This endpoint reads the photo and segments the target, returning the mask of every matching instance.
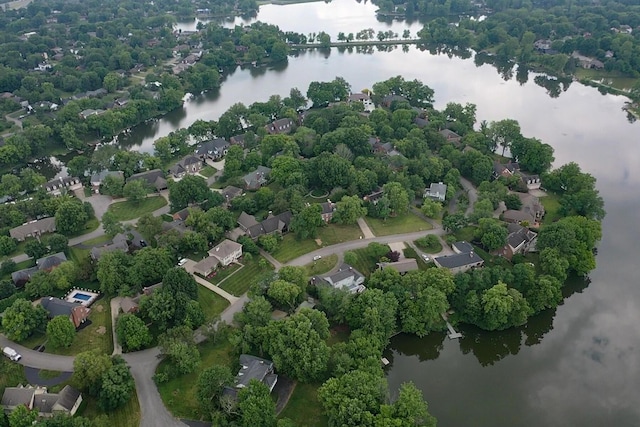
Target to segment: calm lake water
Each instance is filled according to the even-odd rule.
[[[228,76],[218,92],[205,94],[152,125],[139,127],[124,144],[149,152],[155,139],[199,119],[215,119],[235,102],[249,103],[266,100],[271,94],[287,95],[292,86],[305,92],[309,82],[343,76],[357,92],[396,74],[423,81],[435,90],[436,107],[441,108],[451,101],[477,104],[477,120],[517,119],[525,135],[539,138],[555,147],[556,166],[573,161],[598,178],[598,187],[605,201],[608,214],[603,222],[603,239],[599,246],[598,265],[586,283],[578,281],[567,287],[567,299],[556,311],[543,313],[521,328],[491,334],[469,327],[463,328],[464,339],[452,341],[437,333],[423,339],[396,336],[386,355],[391,361],[388,376],[392,397],[402,382],[412,381],[422,390],[441,426],[511,427],[516,426],[640,426],[640,371],[640,276],[634,266],[640,258],[640,229],[637,220],[640,209],[640,124],[630,124],[622,110],[625,98],[601,94],[595,89],[574,83],[557,98],[549,97],[546,90],[534,83],[532,74],[524,85],[514,79],[506,81],[489,64],[477,68],[474,61],[429,54],[412,47],[406,53],[400,50],[367,54],[310,51],[291,58],[287,66],[271,69],[239,69]],[[263,5],[256,19],[278,25],[281,29],[307,33],[325,30],[334,37],[340,32],[354,32],[370,27],[379,30],[392,29],[400,34],[407,27],[415,34],[421,24],[377,22],[374,14],[375,6],[350,0],[335,0],[329,4],[311,3],[286,6]],[[180,24],[185,30],[196,23]]]

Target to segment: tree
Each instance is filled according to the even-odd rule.
[[[568,276],[569,262],[565,257],[563,257],[558,249],[553,247],[548,247],[541,250],[539,254],[539,266],[541,271],[545,274],[553,277],[557,279],[563,284]]]
[[[80,155],[76,155],[66,164],[68,175],[82,178],[89,169],[90,165],[90,160],[88,157]]]
[[[605,216],[603,200],[595,188],[596,179],[591,175],[582,172],[577,164],[572,162],[562,166],[543,177],[546,186],[549,190],[561,194],[560,205],[561,203],[560,213],[566,216],[574,215],[578,215],[600,220]]]
[[[329,418],[329,426],[351,426],[355,427],[373,425],[374,416],[378,413],[387,393],[387,383],[381,373],[362,370],[355,370],[338,377],[331,378],[318,389],[318,398]]]
[[[59,348],[61,347],[68,348],[73,342],[76,332],[75,328],[68,316],[55,316],[47,325],[46,331],[48,344],[55,348]]]
[[[5,195],[14,198],[18,197],[18,196],[22,190],[22,184],[19,176],[14,175],[10,174],[6,174],[1,176],[0,183],[0,195]]]
[[[105,177],[100,187],[101,194],[108,195],[113,197],[118,198],[123,196],[123,191],[125,183],[124,178],[117,176],[110,175],[110,176]]]
[[[66,252],[68,248],[68,244],[69,240],[66,236],[59,234],[50,234],[46,240],[46,244],[48,245],[51,252],[54,253],[62,252]]]
[[[147,196],[148,192],[148,188],[144,180],[140,179],[135,179],[137,180],[130,181],[125,184],[123,188],[123,196],[133,203],[138,204]]]
[[[29,337],[35,331],[41,328],[45,325],[47,317],[46,311],[39,305],[35,307],[27,300],[20,298],[15,300],[11,306],[6,309],[2,318],[2,326],[5,334],[10,340],[17,341],[21,341]]]
[[[504,201],[507,209],[518,210],[522,207],[522,202],[520,198],[517,194],[512,193],[506,195]]]
[[[367,334],[375,337],[381,342],[386,344],[388,340],[397,329],[396,322],[398,303],[396,298],[393,294],[384,292],[378,289],[367,289],[366,291],[358,295],[354,298],[349,306],[346,314],[347,322],[352,329],[361,329]]]
[[[116,235],[124,231],[122,224],[118,220],[115,214],[111,211],[107,210],[102,217],[102,225],[106,235],[112,238]]]
[[[494,147],[501,146],[503,156],[506,149],[510,147],[513,142],[522,138],[520,127],[518,121],[511,119],[506,119],[496,122],[491,122],[489,125],[488,132],[489,138],[494,142]]]
[[[367,210],[363,205],[363,201],[357,196],[343,196],[341,200],[336,203],[336,209],[333,216],[335,222],[341,224],[353,224],[357,223],[358,218],[365,216],[367,214]]]
[[[129,270],[129,283],[135,284],[137,290],[140,291],[142,286],[151,285],[160,282],[166,272],[174,266],[174,262],[170,253],[165,248],[153,248],[148,246],[136,252],[133,257],[133,261]]]
[[[379,413],[376,417],[376,426],[411,426],[436,427],[436,420],[428,411],[428,404],[424,401],[422,393],[412,382],[408,383],[403,383],[400,387],[398,399],[392,405],[383,405]]]
[[[94,396],[98,395],[102,386],[103,375],[113,366],[112,360],[108,355],[102,354],[97,350],[80,352],[74,359],[74,367],[72,379],[75,385],[82,390]]]
[[[132,260],[130,256],[121,251],[111,251],[103,253],[98,262],[97,274],[97,278],[100,284],[100,290],[107,295],[111,295],[128,292],[129,288],[129,270]]]
[[[118,341],[122,346],[125,352],[140,350],[150,344],[152,338],[148,328],[144,322],[138,317],[132,314],[125,313],[119,316],[117,320],[116,332],[118,337]]]
[[[436,201],[428,199],[425,199],[421,208],[421,212],[428,218],[437,218],[442,210],[442,204]]]
[[[267,293],[268,296],[281,306],[288,307],[289,310],[293,310],[299,301],[302,291],[297,285],[283,280],[274,280],[269,286]]]
[[[214,365],[201,372],[198,378],[196,396],[202,408],[208,412],[213,412],[214,409],[219,406],[218,401],[225,386],[230,386],[233,384],[234,376],[226,365]]]
[[[317,310],[303,309],[301,311],[278,322],[272,322],[267,325],[266,344],[278,371],[282,372],[291,378],[305,382],[317,380],[323,377],[326,370],[329,354],[329,349],[325,341],[329,335],[329,325],[325,315]]]
[[[135,389],[135,385],[134,380],[125,361],[119,356],[114,356],[112,365],[103,375],[101,379],[101,386],[99,394],[99,405],[105,411],[112,411],[122,406],[129,401]]]
[[[316,237],[317,229],[325,224],[321,215],[321,208],[320,204],[312,204],[302,209],[299,213],[295,215],[291,221],[290,228],[295,233],[297,238],[301,240],[308,238]]]
[[[527,302],[517,290],[508,288],[502,281],[483,292],[481,298],[483,314],[483,328],[490,330],[502,330],[514,326],[518,326],[526,322],[531,310]]]
[[[81,203],[72,200],[68,200],[61,203],[56,211],[55,216],[56,227],[59,232],[66,235],[76,233],[82,229],[89,218],[89,216]]]
[[[211,190],[209,189],[205,179],[199,176],[193,175],[187,175],[184,178],[177,182],[173,182],[169,188],[169,199],[172,209],[177,210],[184,209],[191,203],[200,203],[210,198],[212,194]]]
[[[245,427],[275,427],[276,421],[275,404],[270,395],[269,388],[264,384],[256,380],[251,380],[248,386],[240,390],[238,394],[238,409],[240,413],[240,426]]]
[[[562,283],[555,277],[547,275],[540,275],[535,285],[524,290],[524,296],[535,314],[548,308],[556,307],[562,300]]]
[[[43,257],[48,251],[47,247],[40,241],[34,239],[32,240],[28,240],[25,244],[24,248],[24,252],[30,257],[36,259]]]
[[[195,371],[200,364],[200,354],[193,338],[193,333],[189,327],[185,326],[180,326],[168,330],[158,337],[159,347],[162,354],[167,356],[175,370],[180,374],[186,374]]]
[[[470,218],[472,222],[478,222],[484,219],[489,219],[493,217],[494,208],[492,202],[488,198],[484,198],[479,200],[475,203],[473,212]]]
[[[162,218],[154,216],[149,213],[145,214],[139,218],[136,224],[137,230],[150,242],[156,236],[162,232]],[[104,221],[104,215],[103,218]]]
[[[389,182],[383,186],[383,190],[385,195],[389,201],[389,205],[391,212],[397,215],[401,215],[407,212],[409,208],[409,204],[410,200],[407,192],[402,186],[399,182]]]
[[[18,405],[8,416],[8,427],[31,427],[35,424],[38,417],[38,410],[36,409],[31,410],[25,405]]]
[[[0,256],[4,256],[12,254],[12,253],[16,250],[17,246],[16,240],[8,236],[0,236]]]
[[[459,230],[467,226],[468,224],[468,219],[463,215],[465,214],[460,212],[458,213],[450,214],[443,218],[442,223],[444,229],[451,233],[454,233]]]
[[[506,244],[508,233],[507,229],[498,221],[491,218],[483,218],[479,220],[479,225],[475,232],[475,236],[489,252],[494,251],[502,247]]]
[[[267,235],[263,235],[258,238],[258,242],[261,247],[266,251],[270,253],[272,253],[277,249],[278,245],[278,239],[273,235],[269,234]]]
[[[163,286],[163,291],[166,291],[175,296],[179,293],[182,293],[192,300],[198,300],[198,285],[193,276],[181,267],[175,267],[168,270],[164,275],[162,280]]]

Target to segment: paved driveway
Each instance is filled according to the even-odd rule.
[[[89,202],[92,206],[94,210],[96,218],[101,220],[103,215],[107,210],[109,206],[114,200],[109,196],[97,194],[93,194],[92,196],[83,200]]]

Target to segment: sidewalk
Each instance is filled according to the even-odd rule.
[[[239,298],[233,295],[214,285],[206,280],[195,274],[194,275],[193,268],[196,263],[192,260],[187,259],[187,261],[184,265],[183,268],[192,275],[196,282],[224,298],[232,304],[236,302]]]
[[[278,261],[268,253],[262,249],[260,248],[259,250],[261,255],[274,266],[275,270],[276,271],[278,271],[281,267],[282,269],[283,264]]]
[[[116,297],[111,299],[110,303],[112,323],[112,333],[114,349],[112,355],[122,355],[122,348],[118,341],[116,331],[116,324],[119,313],[120,305],[122,298],[120,297]]]
[[[365,218],[358,218],[357,222],[363,234],[363,239],[375,238],[375,236],[364,219]]]

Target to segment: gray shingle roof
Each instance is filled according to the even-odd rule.
[[[242,354],[240,357],[240,363],[241,367],[236,378],[236,387],[240,388],[248,386],[248,385],[251,380],[256,380],[263,382],[267,375],[271,373],[273,369],[273,362],[252,355]]]
[[[22,387],[7,387],[4,391],[1,402],[3,406],[17,406],[22,404],[25,405],[29,405],[33,396],[33,389]]]
[[[435,259],[440,266],[447,268],[453,268],[462,267],[471,264],[473,264],[484,261],[477,253],[473,252],[468,253],[464,253],[458,254],[439,257]]]
[[[39,270],[48,270],[57,266],[66,261],[67,261],[66,255],[62,252],[50,255],[41,258],[36,261],[36,266],[37,264]]]

